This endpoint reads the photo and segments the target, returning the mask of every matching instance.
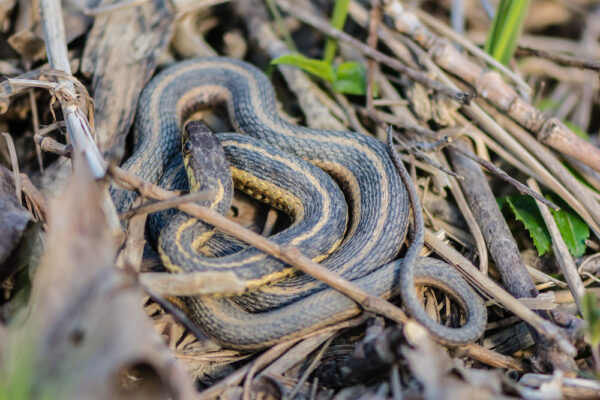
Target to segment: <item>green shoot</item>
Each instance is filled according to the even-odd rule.
[[[499,61],[506,65],[510,62],[516,47],[517,41],[521,31],[523,22],[529,6],[529,0],[501,0],[496,11],[496,14],[484,48],[486,52]]]
[[[336,0],[335,3],[334,8],[331,19],[331,26],[337,29],[342,30],[344,26],[348,12],[350,0]],[[332,63],[337,49],[337,43],[336,39],[332,38],[327,38],[325,46],[324,55],[323,60],[329,63]]]

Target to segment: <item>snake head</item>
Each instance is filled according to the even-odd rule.
[[[201,149],[206,149],[206,153],[214,150],[215,146],[220,147],[221,145],[219,141],[213,134],[206,124],[200,121],[189,121],[184,127],[181,138],[182,140],[182,149],[185,154],[191,154],[194,150],[199,151],[204,151]]]
[[[190,186],[190,191],[209,190],[217,190],[220,188],[224,188],[226,192],[233,192],[233,185],[229,168],[229,164],[226,158],[221,142],[203,122],[197,121],[190,121],[184,127],[182,134],[182,152],[184,163]]]

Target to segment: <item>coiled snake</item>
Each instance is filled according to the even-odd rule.
[[[158,182],[172,164],[182,164],[180,132],[187,117],[199,109],[225,104],[234,130],[250,136],[245,140],[232,135],[222,137],[236,187],[249,190],[256,197],[272,196],[271,204],[290,213],[295,223],[289,228],[298,230],[284,240],[294,240],[303,252],[373,294],[388,297],[403,291],[414,297],[414,282],[399,281],[402,260],[392,261],[399,251],[407,230],[409,211],[406,190],[382,142],[363,134],[312,129],[288,123],[278,115],[272,86],[264,74],[253,66],[238,60],[219,57],[184,61],[159,73],[144,90],[139,102],[135,126],[136,142],[133,154],[122,167],[150,182]],[[187,302],[188,313],[209,334],[228,347],[243,349],[258,349],[360,313],[360,307],[343,295],[304,275],[290,275],[292,269],[252,248],[225,257],[209,258],[197,254],[199,244],[208,240],[209,234],[198,240],[192,232],[207,231],[195,226],[202,223],[183,216],[178,224],[169,223],[161,235],[169,233],[169,240],[161,239],[162,257],[170,271],[196,271],[201,268],[229,269],[248,282],[249,292],[238,296],[197,296]],[[483,302],[452,267],[435,259],[421,258],[415,267],[415,282],[441,288],[450,293],[466,312],[466,323],[460,328],[450,328],[436,323],[413,301],[407,303],[409,314],[422,323],[443,342],[460,344],[475,340],[483,333],[486,316]],[[326,182],[329,178],[301,160],[286,159],[286,152],[322,169],[338,183],[348,204],[349,221],[344,236],[345,206],[340,203],[336,189]],[[113,188],[113,198],[120,212],[128,210],[137,194]],[[255,161],[246,164],[230,160],[245,151],[250,152],[244,157]],[[294,175],[286,180],[277,172],[283,165]],[[305,184],[314,188],[312,194],[302,195],[297,188]],[[274,158],[282,164],[273,168]],[[261,143],[268,147],[261,150]]]

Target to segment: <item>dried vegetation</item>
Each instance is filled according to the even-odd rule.
[[[600,7],[593,1],[532,0],[516,55],[508,66],[501,65],[481,50],[490,24],[488,1],[350,1],[343,31],[329,22],[333,1],[285,0],[140,0],[114,1],[0,0],[0,249],[0,395],[1,399],[224,398],[350,399],[359,398],[599,398],[600,306],[584,292],[598,293],[600,237],[600,125],[599,110]],[[352,60],[364,68],[364,95],[343,95],[337,85],[287,65],[269,66],[285,118],[316,128],[359,131],[385,140],[388,124],[395,128],[394,142],[417,189],[425,216],[425,253],[442,258],[456,267],[488,302],[487,332],[476,344],[445,348],[402,312],[401,307],[372,296],[306,258],[294,248],[276,246],[265,237],[284,219],[278,212],[240,195],[235,201],[236,216],[226,218],[193,203],[208,193],[184,194],[167,191],[124,172],[116,166],[131,153],[130,133],[140,92],[157,70],[183,59],[219,54],[244,59],[266,70],[273,59],[296,52],[319,58],[327,38],[333,38],[333,67]],[[146,213],[170,207],[179,208],[283,260],[350,296],[367,311],[357,317],[251,355],[219,347],[177,308],[176,295],[234,291],[239,283],[225,275],[170,275],[162,272],[159,260],[143,255]],[[111,182],[137,191],[155,202],[118,217],[107,189]],[[458,308],[440,292],[422,286],[418,291],[430,316],[451,323],[459,318]],[[462,10],[452,9],[458,31],[448,28],[450,8],[464,2]],[[203,115],[219,127],[219,114]],[[122,232],[119,219],[129,219],[127,232]]]

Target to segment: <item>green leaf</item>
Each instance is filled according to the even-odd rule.
[[[551,248],[551,237],[535,201],[531,197],[523,195],[514,195],[497,199],[500,208],[508,204],[516,219],[524,224],[534,242],[539,255],[545,254]],[[562,208],[557,211],[552,210],[553,216],[557,224],[559,231],[571,254],[575,257],[583,255],[586,249],[585,241],[589,238],[590,232],[589,228],[585,222],[563,201],[557,195],[547,194],[546,197],[557,205]]]
[[[484,47],[485,51],[499,61],[506,65],[510,62],[515,49],[516,45],[529,4],[529,0],[511,1],[513,0],[501,0],[497,8],[492,27],[489,33]]]
[[[287,54],[271,61],[271,65],[277,65],[282,64],[295,66],[307,72],[317,76],[331,83],[333,83],[335,79],[335,72],[333,66],[326,61],[308,58],[300,54]]]
[[[588,325],[585,334],[586,341],[593,347],[600,345],[600,308],[598,304],[598,301],[594,292],[586,292],[582,300],[582,314]]]
[[[536,107],[542,111],[555,111],[560,105],[558,102],[552,99],[548,98],[544,98],[540,100],[536,103]]]
[[[585,241],[589,238],[590,232],[589,228],[585,221],[569,207],[566,203],[562,201],[556,196],[546,195],[546,197],[561,207],[561,209],[557,211],[551,210],[561,235],[567,246],[572,256],[578,257],[584,254],[586,250],[586,246]]]
[[[350,0],[336,0],[330,23],[332,27],[337,29],[342,30],[345,23],[347,17]],[[326,41],[323,60],[331,64],[333,62],[337,48],[337,40],[333,38],[329,37]]]
[[[578,257],[584,254],[586,250],[585,242],[588,238],[590,233],[589,228],[585,222],[576,214],[574,212],[561,209],[561,210],[552,213],[558,226],[560,232],[570,252],[574,257]]]
[[[534,243],[539,255],[545,254],[551,248],[551,237],[546,227],[542,216],[534,199],[528,196],[522,195],[514,195],[501,198],[497,200],[500,208],[504,207],[504,204],[508,204],[510,209],[517,220],[523,223]]]
[[[343,93],[355,95],[364,95],[366,92],[366,74],[365,67],[361,64],[357,62],[344,62],[335,69],[336,75],[333,85],[334,90]]]
[[[588,134],[582,128],[575,124],[569,121],[565,120],[562,122],[578,136],[583,139],[589,142],[590,139]]]

